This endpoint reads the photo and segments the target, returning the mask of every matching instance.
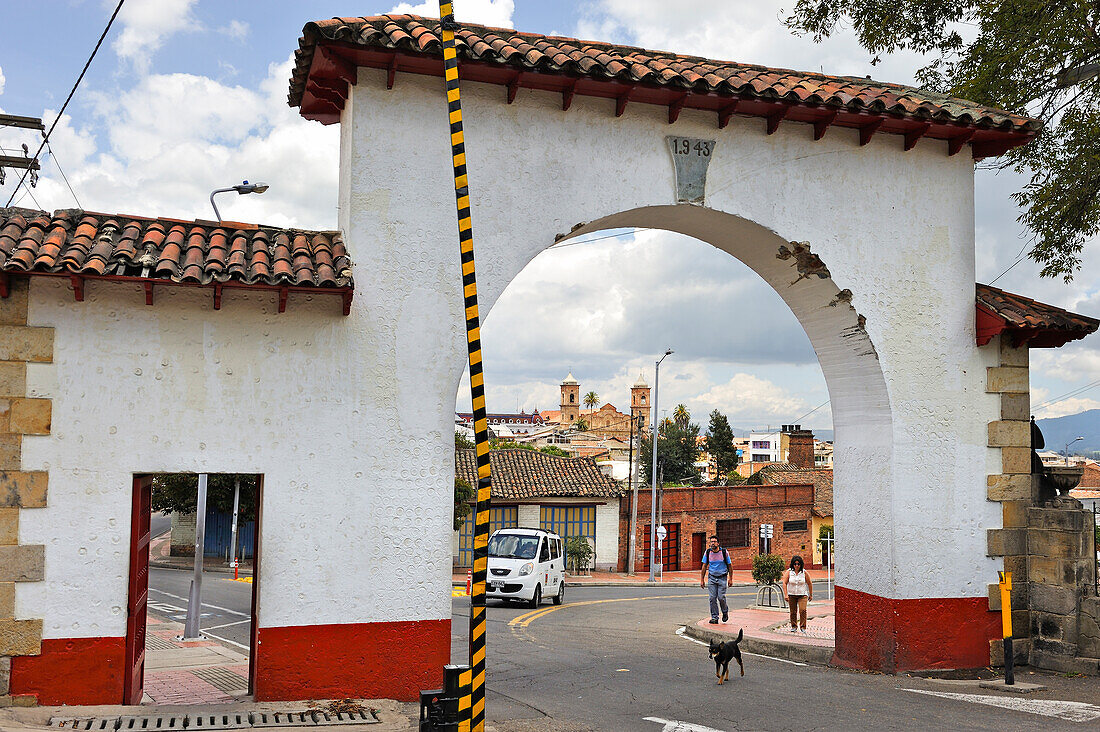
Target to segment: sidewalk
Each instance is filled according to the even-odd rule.
[[[194,569],[194,558],[186,556],[171,556],[170,551],[170,533],[165,533],[160,536],[153,538],[150,543],[150,567],[190,570]],[[226,564],[225,560],[219,557],[203,557],[203,572],[233,573],[233,567]],[[243,577],[252,577],[252,560],[242,560],[239,569],[239,575]]]
[[[713,625],[708,617],[685,624],[685,634],[706,642],[733,640],[742,629],[745,634],[740,646],[743,651],[804,663],[826,666],[830,663],[835,643],[835,616],[834,601],[830,599],[810,603],[807,612],[807,635],[789,633],[789,610],[764,609],[753,606],[738,609],[731,607],[728,621]]]

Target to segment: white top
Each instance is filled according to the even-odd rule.
[[[796,573],[793,569],[789,571],[787,586],[787,591],[788,595],[804,596],[809,594],[809,590],[806,578],[805,570]]]

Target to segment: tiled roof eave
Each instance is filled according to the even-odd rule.
[[[681,67],[698,62],[718,65],[725,63],[580,41],[467,25],[463,30],[475,38],[473,46],[459,42],[460,72],[462,79],[506,85],[509,103],[520,88],[560,93],[566,110],[576,94],[615,100],[616,116],[632,103],[667,105],[671,124],[685,108],[715,113],[719,128],[725,126],[731,114],[766,118],[769,135],[781,123],[798,122],[814,125],[813,138],[819,140],[830,126],[861,129],[861,144],[877,133],[903,135],[905,150],[911,149],[922,136],[948,141],[951,155],[968,143],[975,158],[999,155],[1030,140],[1039,130],[1039,122],[959,100],[925,94],[916,104],[917,90],[865,80],[822,76],[740,64],[726,64],[747,77],[769,74],[784,78],[782,83],[760,85],[748,78],[736,84],[713,75],[671,70],[673,62]],[[442,76],[443,67],[437,41],[422,42],[439,21],[411,16],[345,19],[334,32],[328,22],[308,24],[300,43],[290,87],[289,104],[301,107],[302,116],[330,124],[338,121],[358,66],[387,70],[387,86],[394,85],[397,72]],[[589,64],[552,62],[555,42],[587,50],[605,63],[588,58]],[[476,38],[477,32],[487,37],[507,36],[530,49],[521,55],[507,43],[498,50]],[[416,44],[411,42],[400,24],[425,29]],[[617,60],[607,54],[628,52],[648,58]],[[647,73],[646,63],[663,68],[662,73]],[[402,40],[397,44],[378,25]],[[806,87],[822,87],[820,93]]]
[[[1069,342],[1083,338],[1100,328],[1100,320],[1075,313],[1022,296],[979,283],[976,287],[976,336],[978,346],[986,345],[995,335],[1005,334],[1011,338],[1013,346],[1018,347],[1026,344],[1030,348],[1048,348],[1059,347]]]

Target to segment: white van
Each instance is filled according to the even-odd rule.
[[[554,533],[541,529],[508,528],[495,531],[488,541],[488,571],[486,581],[486,598],[524,601],[531,607],[538,607],[544,597],[550,596],[555,605],[563,604],[564,597],[564,546],[561,537]]]

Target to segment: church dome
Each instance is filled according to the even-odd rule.
[[[562,383],[562,385],[578,385],[577,381],[574,377],[571,372]]]

